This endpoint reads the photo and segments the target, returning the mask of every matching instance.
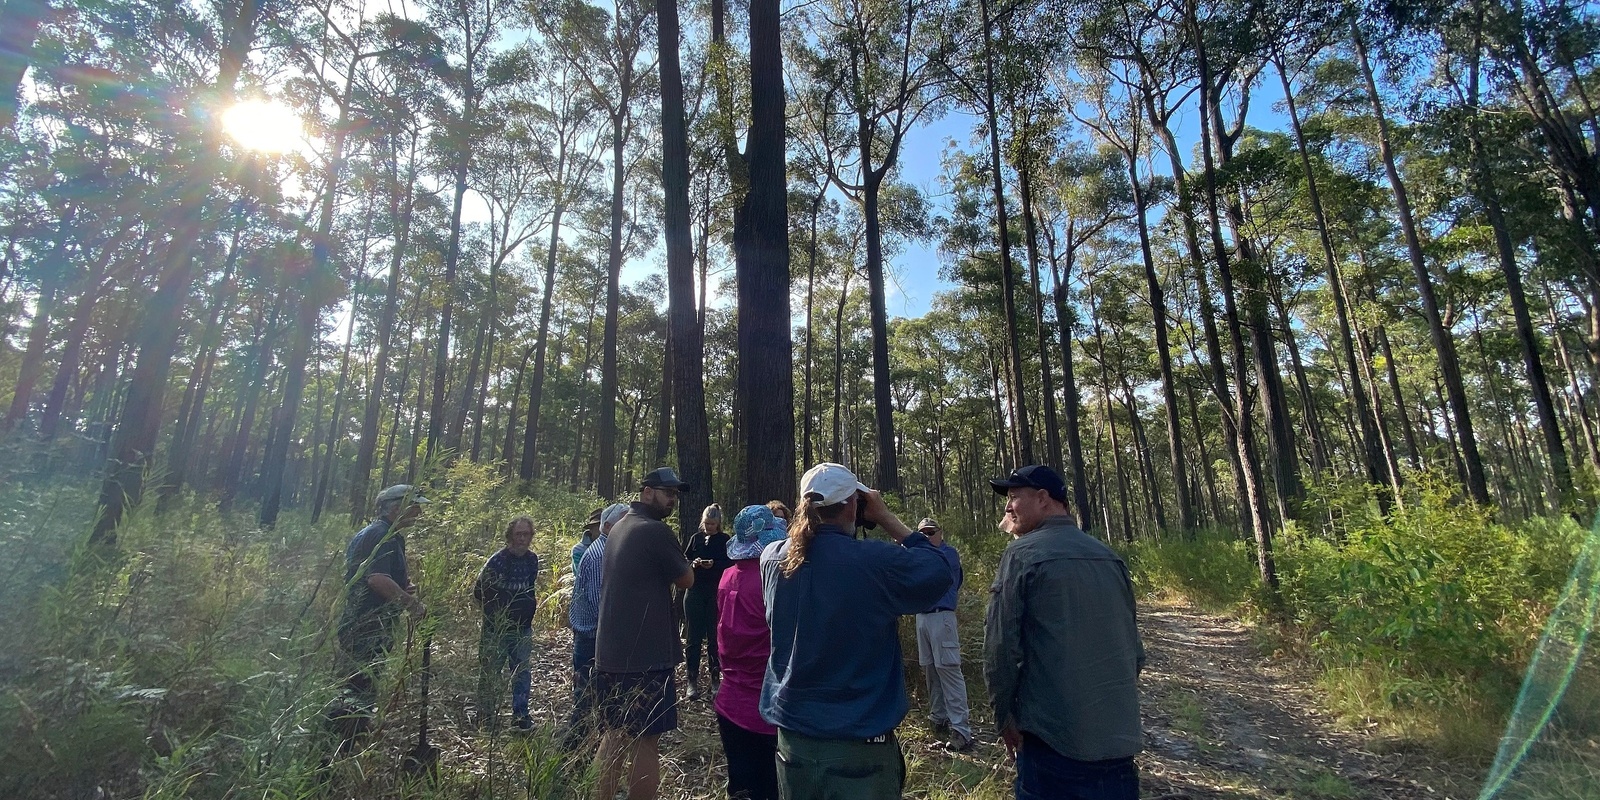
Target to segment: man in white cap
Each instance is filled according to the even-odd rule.
[[[946,561],[922,533],[911,531],[888,509],[880,494],[864,485],[843,465],[823,462],[806,472],[801,481],[801,497],[785,541],[772,543],[761,554],[761,568],[772,649],[761,693],[760,714],[778,729],[778,782],[784,800],[900,798],[906,768],[894,732],[908,711],[897,618],[925,610],[948,591],[953,580]],[[853,538],[856,525],[881,527],[895,542]]]
[[[329,713],[337,728],[345,735],[339,751],[347,751],[366,729],[376,703],[376,674],[394,643],[392,624],[402,607],[416,620],[426,615],[425,605],[415,597],[416,587],[409,581],[404,538],[400,531],[413,524],[430,501],[411,485],[401,484],[388,487],[378,494],[375,503],[378,516],[352,538],[347,547],[345,577],[346,599],[338,630],[341,670],[345,675],[345,706]]]
[[[973,748],[973,736],[970,724],[967,694],[961,666],[961,653],[956,614],[958,598],[964,575],[958,551],[944,540],[943,531],[933,518],[925,518],[918,523],[918,529],[943,556],[949,568],[953,581],[948,591],[934,604],[915,616],[919,661],[924,672],[929,692],[930,716],[936,730],[942,734],[947,731],[954,735],[945,747],[954,752],[966,752]]]

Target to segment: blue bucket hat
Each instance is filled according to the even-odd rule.
[[[765,505],[750,505],[741,510],[735,519],[733,540],[729,542],[727,549],[730,560],[745,560],[759,557],[763,549],[772,542],[785,538],[786,532],[781,523]]]

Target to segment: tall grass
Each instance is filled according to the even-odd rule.
[[[341,520],[312,525],[289,513],[272,529],[260,529],[244,514],[222,515],[201,498],[185,497],[159,518],[148,505],[134,512],[120,530],[116,553],[89,551],[84,543],[95,501],[91,486],[8,482],[0,491],[0,654],[0,731],[15,732],[0,739],[0,797],[310,797],[330,792],[379,797],[402,791],[392,757],[415,733],[411,700],[420,647],[397,646],[380,706],[380,734],[371,748],[323,773],[316,768],[329,749],[320,712],[334,694],[333,656],[336,601],[344,592],[342,548],[354,530]],[[484,558],[497,547],[505,520],[525,512],[540,524],[536,548],[558,572],[594,499],[561,492],[512,493],[487,469],[465,463],[440,476],[428,516],[407,534],[417,583],[432,612],[427,628],[438,632],[434,718],[446,732],[459,724],[461,702],[475,682],[478,613],[469,600],[471,584]],[[530,739],[496,756],[527,788],[546,784],[555,750]],[[437,796],[482,795],[484,774],[454,771]],[[547,602],[540,626],[547,637],[555,628],[560,602]],[[552,598],[562,590],[553,579],[544,584]]]
[[[439,798],[560,798],[584,796],[592,782],[591,749],[566,754],[558,745],[570,700],[566,678],[570,653],[564,633],[570,550],[597,498],[557,490],[508,486],[489,468],[462,462],[427,481],[434,504],[406,535],[413,579],[431,612],[425,626],[397,644],[380,684],[377,733],[365,750],[321,766],[334,747],[321,715],[335,694],[334,635],[343,583],[343,549],[355,528],[332,517],[314,526],[291,511],[273,529],[260,529],[247,511],[222,515],[204,497],[182,496],[162,516],[141,506],[123,524],[114,554],[85,549],[95,497],[92,484],[0,482],[0,732],[0,798]],[[476,691],[479,613],[469,595],[483,560],[499,546],[505,522],[522,513],[537,521],[534,549],[544,560],[541,607],[535,622],[534,734],[515,736],[486,727],[474,734],[467,715]],[[1011,773],[992,754],[954,759],[932,751],[933,735],[916,711],[901,728],[910,770],[909,795],[931,798],[1008,798]],[[721,750],[709,713],[697,705],[681,715],[685,727],[663,743],[664,797],[721,797],[726,779]],[[993,531],[957,530],[951,536],[967,557],[968,579],[961,601],[963,648],[976,721],[986,719],[981,672],[982,615],[994,566],[1007,538]],[[438,783],[416,783],[397,768],[415,740],[421,640],[431,635],[433,646],[430,718],[444,757]],[[908,690],[923,693],[913,637],[906,651]]]

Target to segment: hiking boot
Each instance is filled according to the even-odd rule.
[[[944,749],[950,753],[963,753],[970,752],[974,747],[974,743],[972,739],[962,735],[960,733],[956,733],[953,739],[944,744]]]
[[[533,724],[529,716],[519,716],[514,719],[513,725],[514,729],[521,732],[527,732],[533,730]]]
[[[694,701],[699,699],[701,695],[698,685],[695,683],[690,683],[684,697],[684,701]]]
[[[950,722],[943,720],[931,721],[931,729],[936,736],[943,737],[947,735],[950,731]]]

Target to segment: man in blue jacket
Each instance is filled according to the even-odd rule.
[[[787,800],[805,800],[844,797],[872,800],[901,797],[905,775],[904,763],[894,731],[908,711],[897,618],[925,610],[941,598],[953,582],[947,561],[922,533],[911,531],[888,509],[880,494],[864,485],[845,466],[823,462],[802,477],[800,503],[786,540],[769,545],[760,558],[772,650],[761,692],[760,715],[778,728],[779,793]],[[895,542],[854,539],[856,524],[881,527]]]

